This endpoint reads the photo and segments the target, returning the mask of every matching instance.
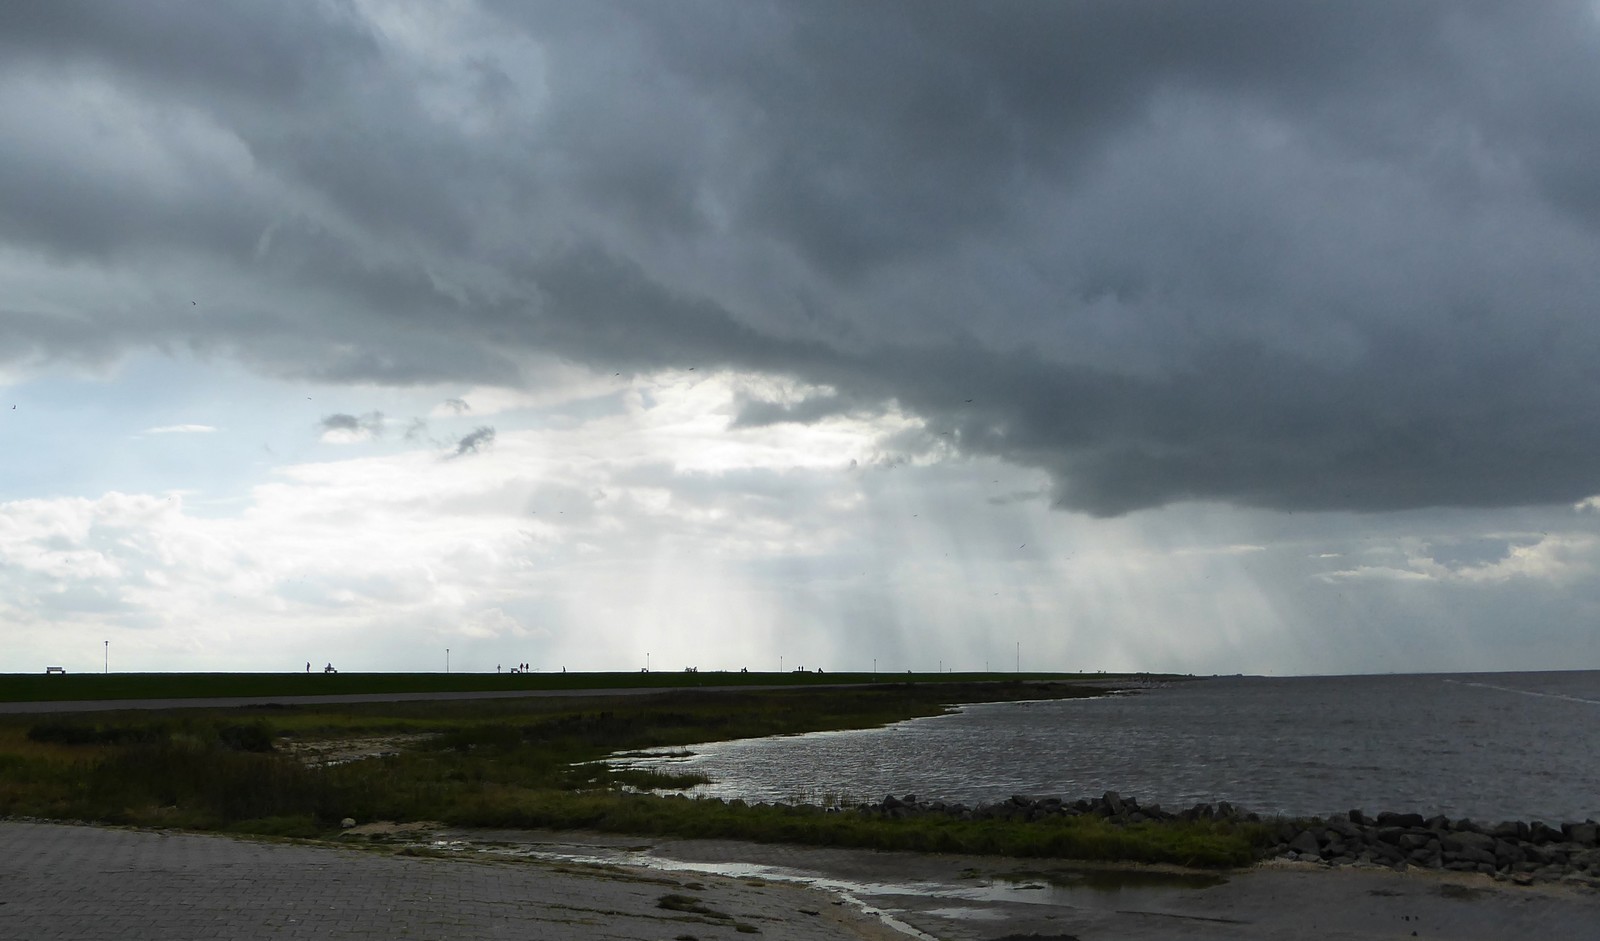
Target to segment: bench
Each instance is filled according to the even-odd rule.
[[[64,667],[58,666],[47,666],[45,671],[46,675],[53,674],[60,674],[65,675],[66,671]]]

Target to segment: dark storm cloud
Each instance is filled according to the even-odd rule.
[[[480,426],[461,438],[457,443],[453,456],[457,457],[472,453],[477,453],[492,444],[496,435],[495,429],[490,426]]]
[[[360,416],[342,413],[330,414],[321,419],[320,425],[324,431],[338,431],[356,433],[364,432],[374,436],[382,435],[384,418],[382,413],[374,411]]]
[[[321,424],[325,430],[331,430],[354,431],[361,427],[360,421],[356,416],[342,413],[337,413],[323,417]]]
[[[136,6],[90,0],[61,0],[52,3],[8,5],[0,14],[0,46],[13,64],[20,62],[105,64],[121,74],[169,84],[184,92],[201,86],[289,104],[314,91],[316,85],[351,62],[379,52],[372,38],[347,3],[289,4],[271,8],[237,0],[206,2],[156,0]]]
[[[0,21],[0,241],[35,286],[0,314],[8,361],[103,360],[144,345],[234,356],[262,371],[336,382],[517,384],[528,357],[550,353],[605,369],[730,368],[790,376],[832,390],[798,403],[745,402],[738,424],[806,422],[896,405],[924,417],[934,440],[1050,472],[1057,504],[1105,516],[1192,498],[1282,509],[1382,510],[1569,502],[1600,491],[1600,316],[1600,58],[1600,18],[1582,2],[1356,2],[1329,6],[1267,2],[736,2],[498,3],[371,23],[384,7],[202,3],[15,5]],[[106,274],[98,298],[62,265]],[[210,293],[188,310],[197,271]]]
[[[743,403],[732,427],[755,427],[785,423],[810,423],[848,413],[852,410],[852,403],[837,395],[816,395],[791,403],[779,403],[755,400]]]

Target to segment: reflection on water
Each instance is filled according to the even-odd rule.
[[[857,802],[910,793],[969,803],[998,801],[1014,794],[1076,798],[1112,790],[1171,808],[1224,799],[1265,814],[1330,814],[1352,809],[1416,811],[1491,821],[1504,819],[1579,820],[1600,817],[1600,751],[1591,746],[1600,730],[1600,672],[1567,673],[1216,679],[1100,699],[971,705],[954,714],[900,723],[881,729],[695,745],[693,757],[671,759],[676,768],[708,774],[714,782],[690,793],[751,801]]]

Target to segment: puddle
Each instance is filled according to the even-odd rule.
[[[996,908],[960,907],[927,909],[925,914],[934,917],[952,920],[973,921],[999,921],[1007,919],[1010,915],[1005,910]]]
[[[1066,888],[1080,888],[1100,892],[1118,892],[1126,890],[1158,889],[1167,890],[1201,890],[1221,886],[1229,880],[1223,875],[1205,872],[1179,872],[1166,870],[1072,869],[1037,873],[1002,875],[995,877],[1007,881],[1024,879],[1041,880],[1055,886]]]
[[[1182,893],[1205,890],[1225,884],[1228,880],[1219,874],[1163,871],[1087,868],[979,876],[976,885],[968,875],[965,884],[935,885],[926,895],[967,901],[1117,911],[1132,909],[1160,909],[1170,906]]]
[[[877,907],[863,900],[860,895],[897,894],[925,895],[907,887],[891,886],[834,879],[814,873],[781,867],[741,863],[719,863],[679,860],[651,855],[648,848],[549,843],[521,844],[500,840],[482,842],[462,839],[435,839],[427,846],[434,851],[468,853],[534,859],[551,862],[601,866],[625,866],[677,873],[692,872],[750,881],[787,883],[823,890],[840,898],[856,910],[903,934],[921,941],[935,941],[939,939],[899,920],[892,911]]]
[[[1086,868],[981,875],[969,870],[946,881],[880,881],[840,878],[809,870],[747,862],[711,862],[659,857],[651,847],[551,842],[516,842],[497,832],[491,841],[456,838],[433,840],[433,851],[476,853],[576,864],[635,867],[674,873],[701,873],[749,882],[784,883],[826,891],[859,911],[908,936],[924,941],[937,940],[896,917],[912,911],[933,917],[966,921],[998,920],[1007,917],[1006,905],[1042,906],[1109,911],[1166,908],[1182,894],[1220,886],[1229,881],[1220,874]]]

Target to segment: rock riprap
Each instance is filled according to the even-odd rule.
[[[1600,888],[1600,826],[1592,820],[1555,826],[1540,822],[1509,821],[1491,824],[1412,813],[1383,812],[1371,817],[1359,810],[1327,818],[1264,818],[1221,800],[1171,812],[1156,804],[1142,805],[1134,798],[1107,791],[1103,796],[1072,801],[1017,795],[998,802],[976,805],[920,799],[915,795],[891,796],[855,808],[856,813],[894,820],[935,814],[971,820],[1037,821],[1060,816],[1094,815],[1116,825],[1185,820],[1210,820],[1258,824],[1262,832],[1261,859],[1281,858],[1334,866],[1365,865],[1404,869],[1409,867],[1481,873],[1520,884],[1559,882]]]

